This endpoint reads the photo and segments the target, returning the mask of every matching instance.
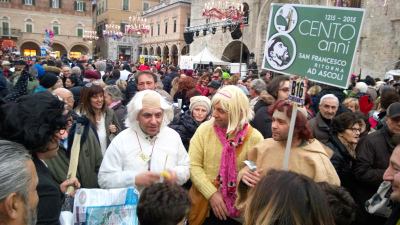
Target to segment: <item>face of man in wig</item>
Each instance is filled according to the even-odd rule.
[[[288,137],[288,134],[290,122],[290,118],[286,116],[286,111],[282,112],[278,110],[275,110],[272,116],[272,127],[271,125],[272,131],[272,138],[276,141],[286,141]]]
[[[149,94],[144,95],[142,102],[142,108],[138,114],[137,119],[138,122],[140,127],[144,133],[152,137],[157,135],[160,131],[161,126],[163,119],[163,111],[161,107],[160,99],[159,97],[151,93]]]
[[[218,126],[222,128],[227,128],[229,123],[229,113],[223,109],[220,103],[219,102],[213,105],[212,117],[213,116],[214,118],[214,123]]]

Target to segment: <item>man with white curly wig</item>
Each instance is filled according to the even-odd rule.
[[[125,123],[128,128],[115,137],[109,146],[103,159],[98,176],[99,180],[99,184],[101,188],[120,188],[132,186],[140,190],[156,182],[165,181],[182,185],[189,179],[189,158],[184,146],[178,133],[167,126],[173,118],[173,110],[171,105],[158,93],[152,90],[144,90],[136,94],[128,104],[128,114]]]

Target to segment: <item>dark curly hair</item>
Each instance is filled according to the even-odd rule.
[[[182,221],[189,211],[190,205],[191,204],[187,193],[183,188],[175,184],[161,183],[157,183],[144,189],[140,196],[137,211],[138,218],[141,225],[175,225]]]
[[[60,100],[49,92],[43,92],[21,97],[17,101],[4,104],[0,106],[0,139],[4,139],[19,143],[23,145],[34,154],[37,152],[45,152],[47,146],[57,131],[65,128],[67,124],[67,118],[64,114],[65,108],[64,102]]]
[[[362,118],[357,114],[353,112],[345,112],[343,113],[342,113],[332,119],[332,125],[331,123],[332,129],[331,127],[333,134],[341,133],[350,128],[355,124],[360,124],[361,127],[362,122]]]

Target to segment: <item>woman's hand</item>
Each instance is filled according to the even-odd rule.
[[[60,184],[60,189],[62,193],[66,193],[69,186],[73,186],[74,187],[74,191],[72,193],[68,193],[69,195],[73,197],[75,194],[77,189],[79,189],[81,185],[77,178],[71,178],[64,181],[64,182]]]

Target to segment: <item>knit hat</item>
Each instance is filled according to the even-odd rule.
[[[47,89],[50,88],[56,84],[58,80],[58,76],[54,73],[50,72],[46,72],[45,75],[42,76],[39,82],[41,86],[42,86]]]
[[[10,66],[11,64],[9,61],[6,60],[2,61],[1,67],[2,66]]]
[[[210,113],[211,107],[211,103],[210,99],[204,96],[195,96],[191,98],[190,99],[190,104],[189,108],[191,112],[196,106],[202,106],[206,108],[207,112],[207,114]]]
[[[38,64],[35,64],[34,67],[36,69],[38,78],[41,79],[45,73],[45,70],[42,65]]]
[[[362,82],[357,82],[355,86],[355,88],[356,88],[358,89],[360,93],[366,93],[368,89],[368,87],[366,83]]]
[[[84,78],[89,79],[94,79],[96,80],[101,79],[101,75],[98,71],[94,70],[86,70],[84,74]]]
[[[221,83],[219,81],[213,80],[207,85],[207,87],[211,87],[215,89],[219,89],[221,85]]]

